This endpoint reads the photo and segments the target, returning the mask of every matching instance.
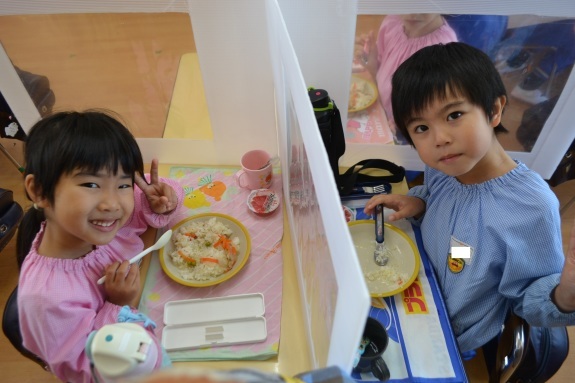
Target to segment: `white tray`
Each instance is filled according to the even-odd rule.
[[[265,309],[263,294],[255,293],[213,298],[196,299],[166,302],[164,310],[164,320],[165,326],[162,333],[162,344],[167,351],[171,351],[237,344],[263,342],[267,337],[266,321],[264,317]]]
[[[183,300],[167,302],[164,309],[164,324],[168,326],[230,320],[263,316],[265,312],[264,298],[262,293],[254,293],[212,298]]]
[[[265,341],[267,337],[266,321],[264,317],[253,317],[221,322],[217,322],[209,324],[194,324],[164,327],[162,335],[162,344],[167,351],[171,351],[192,349],[210,346],[218,346],[247,343],[255,343]]]

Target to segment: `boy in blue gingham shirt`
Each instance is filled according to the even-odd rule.
[[[506,91],[499,75],[488,56],[479,50],[461,42],[423,48],[402,64],[394,74],[392,86],[393,112],[398,128],[416,150],[426,166],[423,185],[412,188],[407,195],[381,195],[373,197],[366,205],[365,212],[370,215],[377,203],[393,209],[390,220],[407,218],[420,225],[424,247],[433,266],[441,288],[460,350],[465,356],[497,337],[510,310],[534,326],[547,327],[575,324],[575,257],[570,250],[571,261],[564,264],[558,201],[546,182],[524,164],[511,158],[497,140],[496,134],[506,131],[500,123],[507,100]],[[464,258],[451,257],[453,249],[464,249]]]

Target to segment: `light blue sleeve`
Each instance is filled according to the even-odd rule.
[[[419,185],[412,188],[408,191],[407,195],[410,196],[419,198],[425,202],[426,202],[429,195],[428,187],[424,184],[425,185]],[[416,219],[412,217],[408,217],[407,220],[411,223],[417,226],[420,226],[425,216],[425,211],[420,217]]]
[[[521,212],[521,219],[506,225],[504,230],[507,247],[507,258],[499,288],[500,292],[511,299],[514,312],[519,316],[525,319],[530,325],[540,327],[551,327],[575,324],[575,313],[562,313],[552,301],[550,294],[554,287],[558,285],[564,261],[558,203],[554,197],[546,201],[548,206],[533,206],[529,209]]]
[[[555,274],[541,278],[536,281],[526,290],[522,305],[520,305],[517,314],[527,320],[531,325],[539,327],[551,327],[571,325],[575,324],[575,312],[571,313],[564,313],[560,311],[551,299],[551,292],[559,283],[560,274]]]

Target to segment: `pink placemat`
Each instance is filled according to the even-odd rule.
[[[369,108],[365,110],[349,114],[345,132],[346,142],[374,144],[382,144],[393,143],[393,134],[389,126],[383,107],[377,102]]]
[[[178,180],[186,192],[186,198],[184,204],[188,209],[181,219],[201,213],[216,212],[229,215],[240,221],[248,230],[252,241],[250,258],[242,270],[232,278],[216,286],[197,288],[180,285],[166,276],[162,269],[156,252],[152,257],[145,282],[139,309],[157,323],[156,333],[161,337],[163,326],[164,303],[171,301],[201,298],[208,298],[251,293],[262,293],[264,296],[267,337],[264,342],[231,346],[212,347],[192,350],[168,352],[173,361],[214,360],[263,360],[276,356],[279,348],[283,274],[281,244],[283,233],[283,216],[281,204],[274,212],[267,216],[258,216],[249,210],[246,202],[250,191],[237,186],[234,175],[238,168],[211,168],[171,167],[169,177]],[[271,188],[282,198],[280,174],[274,174]]]

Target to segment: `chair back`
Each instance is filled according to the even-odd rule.
[[[529,340],[529,324],[523,319],[513,314],[511,314],[505,323],[504,328],[499,341],[497,352],[495,368],[491,373],[490,379],[490,383],[509,382],[513,374],[524,360],[526,354],[525,350]]]
[[[567,357],[569,352],[569,340],[566,327],[532,327],[523,319],[511,313],[506,322],[499,342],[495,367],[490,376],[490,383],[518,383],[522,382],[541,383],[548,381],[560,368]]]
[[[30,359],[41,366],[45,371],[50,371],[49,367],[46,362],[33,353],[28,350],[24,347],[19,325],[19,321],[17,299],[17,293],[18,287],[17,285],[10,295],[6,303],[3,315],[2,324],[2,329],[5,335],[14,347],[24,356]]]

